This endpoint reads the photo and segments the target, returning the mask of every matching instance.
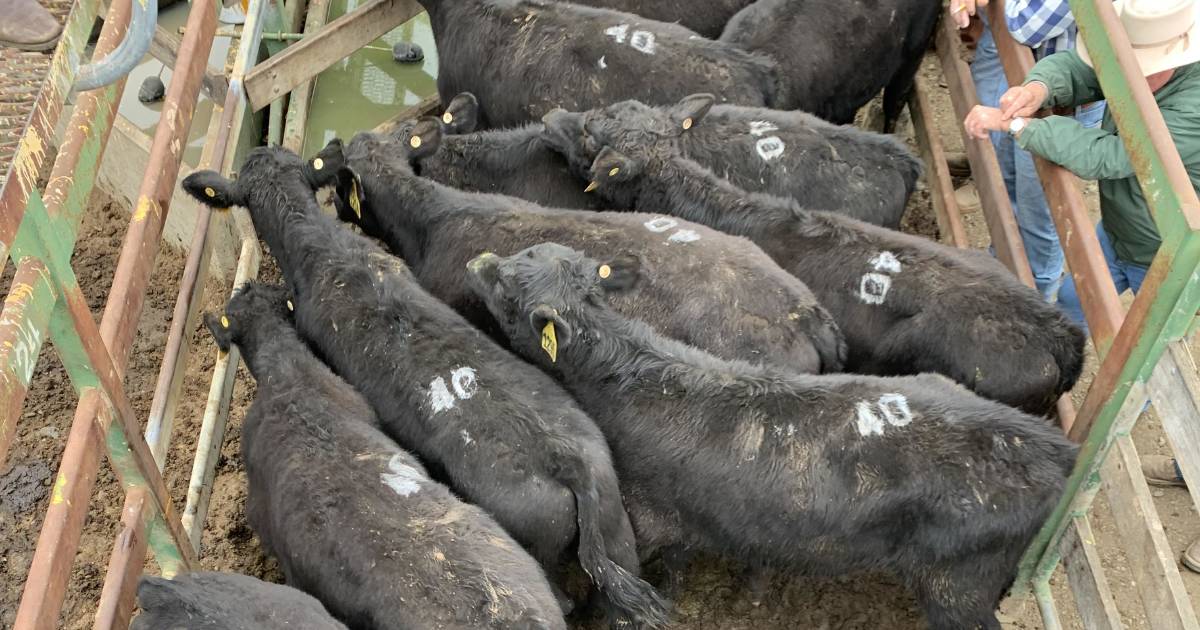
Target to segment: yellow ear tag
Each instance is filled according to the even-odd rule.
[[[451,124],[453,122],[454,118],[453,114],[448,111],[443,114],[442,119],[443,123],[447,124]]]
[[[358,188],[357,180],[353,180],[351,191],[349,198],[349,204],[359,220],[361,220],[361,205]]]
[[[619,167],[614,167],[609,171],[608,176],[610,177],[614,177],[618,174],[620,170]]]
[[[589,193],[593,191],[597,188],[598,188],[598,182],[594,181],[593,181],[588,184],[584,191]]]
[[[312,163],[314,170],[321,170],[323,167],[323,160],[320,158],[315,158]]]
[[[215,198],[216,194],[216,191],[212,188],[207,186],[204,190],[205,194],[210,198]]]
[[[414,149],[419,148],[422,143],[422,139],[418,136],[413,136],[410,140],[410,146]]]
[[[286,303],[289,311],[294,311],[294,306],[292,301],[288,300]]]
[[[683,121],[682,126],[683,130],[689,130],[693,125],[693,120],[690,116]]]
[[[550,358],[552,362],[556,362],[557,348],[557,343],[554,325],[553,321],[548,321],[542,331],[541,346]]]
[[[224,328],[228,328],[229,326],[229,321],[227,317],[223,315],[220,319],[221,326]]]
[[[609,265],[605,264],[600,266],[598,270],[598,274],[601,279],[607,279],[611,274],[611,269]]]

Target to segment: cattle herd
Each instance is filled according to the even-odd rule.
[[[1082,332],[984,253],[951,248],[896,231],[921,165],[895,138],[840,125],[881,89],[888,127],[906,98],[941,5],[930,0],[593,0],[586,6],[548,0],[421,0],[431,17],[439,53],[443,115],[407,121],[392,132],[334,140],[308,161],[277,146],[252,150],[233,181],[207,170],[186,177],[184,190],[214,208],[245,207],[283,274],[285,286],[249,283],[205,321],[221,351],[241,353],[259,386],[241,432],[248,522],[281,567],[289,587],[205,572],[141,582],[136,628],[190,628],[563,629],[569,616],[595,611],[614,627],[663,628],[693,553],[717,554],[756,570],[832,575],[869,570],[890,571],[912,590],[934,630],[999,629],[994,610],[1012,582],[1021,555],[1061,494],[1078,452],[1048,416],[1081,374]],[[666,579],[654,586],[640,577],[644,563],[661,560]],[[337,217],[322,210],[316,191],[330,187]]]

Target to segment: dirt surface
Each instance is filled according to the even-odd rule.
[[[742,568],[709,557],[698,560],[676,600],[675,630],[890,629],[903,630],[927,627],[911,595],[891,577],[865,574],[827,580],[774,574],[761,594],[750,591]],[[77,401],[66,374],[48,344],[39,362],[10,459],[0,473],[0,628],[12,625],[62,449]],[[253,395],[253,382],[241,367],[202,540],[202,566],[207,569],[239,572],[274,581],[283,580],[275,561],[265,556],[244,518],[245,474],[239,454],[241,420]],[[90,628],[124,497],[104,461],[101,468],[62,617],[62,628]],[[164,249],[158,258],[126,381],[135,412],[147,416],[183,263],[183,255]],[[165,476],[178,510],[182,509],[216,349],[200,326],[190,332],[195,352],[189,364]],[[99,320],[128,218],[128,209],[115,206],[106,199],[93,199],[84,221],[74,263],[91,306]],[[1128,628],[1146,628],[1137,593],[1117,542],[1112,521],[1102,497],[1092,518],[1103,560]],[[1200,534],[1200,523],[1185,491],[1155,490],[1156,503],[1177,553]],[[903,229],[932,238],[938,237],[928,191],[923,182],[914,193]],[[949,151],[962,150],[954,116],[943,86],[934,90],[934,111]],[[1168,452],[1159,424],[1151,414],[1134,434],[1141,453]],[[1042,628],[1035,605],[1029,604],[1007,610],[1004,619],[1007,628]],[[1060,575],[1054,584],[1067,627],[1080,628]],[[987,246],[987,233],[982,217],[977,213],[963,217],[975,246]],[[218,309],[230,287],[210,281],[206,309]],[[1193,593],[1200,592],[1200,577],[1183,570],[1185,582]],[[1095,368],[1094,357],[1076,394],[1080,401]],[[921,72],[938,87],[937,65],[928,63]],[[660,578],[659,566],[646,567],[650,579]],[[268,258],[263,275],[276,278]],[[7,287],[12,275],[11,264],[2,280]],[[578,622],[576,628],[600,627],[593,623]],[[902,132],[911,141],[911,127]]]

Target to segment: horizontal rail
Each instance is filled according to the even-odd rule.
[[[284,52],[271,57],[248,73],[245,80],[245,90],[253,112],[257,112],[275,100],[375,39],[384,35],[401,24],[420,14],[424,9],[414,0],[375,0],[330,22],[318,32],[288,47]]]

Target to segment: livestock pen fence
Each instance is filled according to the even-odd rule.
[[[251,0],[229,76],[206,68],[221,4],[216,0],[194,0],[182,40],[164,55],[174,58],[174,74],[152,142],[111,288],[99,325],[93,319],[69,264],[80,222],[111,133],[124,81],[78,95],[67,124],[60,123],[100,1],[77,0],[0,195],[0,268],[10,256],[17,270],[0,317],[0,466],[8,456],[42,341],[51,338],[79,396],[16,618],[17,629],[52,628],[58,621],[96,481],[102,446],[126,493],[121,525],[113,545],[94,626],[105,629],[126,627],[134,607],[134,588],[149,548],[165,576],[194,568],[239,359],[236,349],[217,358],[197,443],[183,514],[175,513],[161,476],[190,351],[188,333],[195,327],[215,252],[231,245],[237,259],[227,261],[235,286],[257,275],[261,251],[248,215],[236,208],[227,220],[199,205],[145,431],[130,407],[122,382],[153,266],[169,211],[198,94],[220,94],[200,164],[228,174],[265,130],[268,140],[300,152],[315,75],[421,11],[413,0],[373,0],[326,24],[329,0]],[[1101,79],[1164,236],[1163,247],[1130,313],[1124,316],[1074,179],[1056,166],[1039,164],[1103,364],[1078,415],[1063,400],[1059,414],[1085,446],[1065,498],[1025,557],[1016,592],[1035,592],[1048,628],[1059,627],[1047,581],[1062,558],[1087,627],[1116,628],[1121,624],[1092,545],[1087,509],[1102,483],[1121,515],[1118,522],[1153,628],[1197,628],[1196,620],[1138,467],[1129,432],[1147,395],[1159,406],[1186,475],[1200,480],[1199,384],[1191,357],[1181,344],[1200,303],[1200,207],[1134,62],[1108,0],[1077,0],[1073,7],[1100,71]],[[998,257],[1028,284],[1033,284],[993,152],[987,142],[966,141]],[[942,232],[956,245],[967,246],[940,140],[930,125],[927,89],[919,85],[911,103]],[[936,41],[959,120],[975,99],[949,20],[944,19]],[[96,50],[97,58],[114,49],[124,35],[132,1],[112,0]],[[1031,64],[1029,53],[998,32],[1007,71],[1015,81]],[[263,43],[263,31],[295,31],[303,26],[303,38],[286,47],[277,39]],[[43,191],[37,182],[52,145],[59,148]],[[394,116],[400,120],[437,107],[432,98]],[[265,125],[255,113],[270,108]]]
[[[1200,204],[1110,0],[1071,0],[1070,6],[1094,63],[1105,95],[1162,238],[1162,245],[1129,312],[1125,313],[1108,270],[1077,179],[1062,168],[1038,158],[1037,167],[1101,364],[1077,414],[1066,398],[1058,405],[1064,429],[1083,446],[1065,495],[1022,560],[1015,594],[1033,592],[1048,630],[1063,627],[1050,586],[1051,577],[1061,561],[1080,617],[1087,628],[1112,629],[1124,627],[1099,559],[1088,513],[1100,488],[1104,488],[1149,628],[1200,628],[1145,480],[1130,433],[1148,399],[1160,412],[1163,427],[1186,479],[1200,480],[1200,377],[1185,341],[1195,332],[1200,298]],[[970,138],[962,134],[990,235],[999,259],[1029,287],[1034,283],[991,141]],[[928,88],[920,81],[910,103],[919,143],[929,168],[929,182],[940,229],[954,245],[965,248],[967,241],[940,139],[933,130]],[[936,48],[959,122],[978,101],[967,65],[959,58],[959,44],[953,21],[946,18],[936,32]],[[1010,85],[1019,85],[1033,64],[1032,51],[1015,43],[1007,31],[1002,0],[989,4],[989,20]],[[1188,485],[1193,504],[1200,505],[1200,482]]]

